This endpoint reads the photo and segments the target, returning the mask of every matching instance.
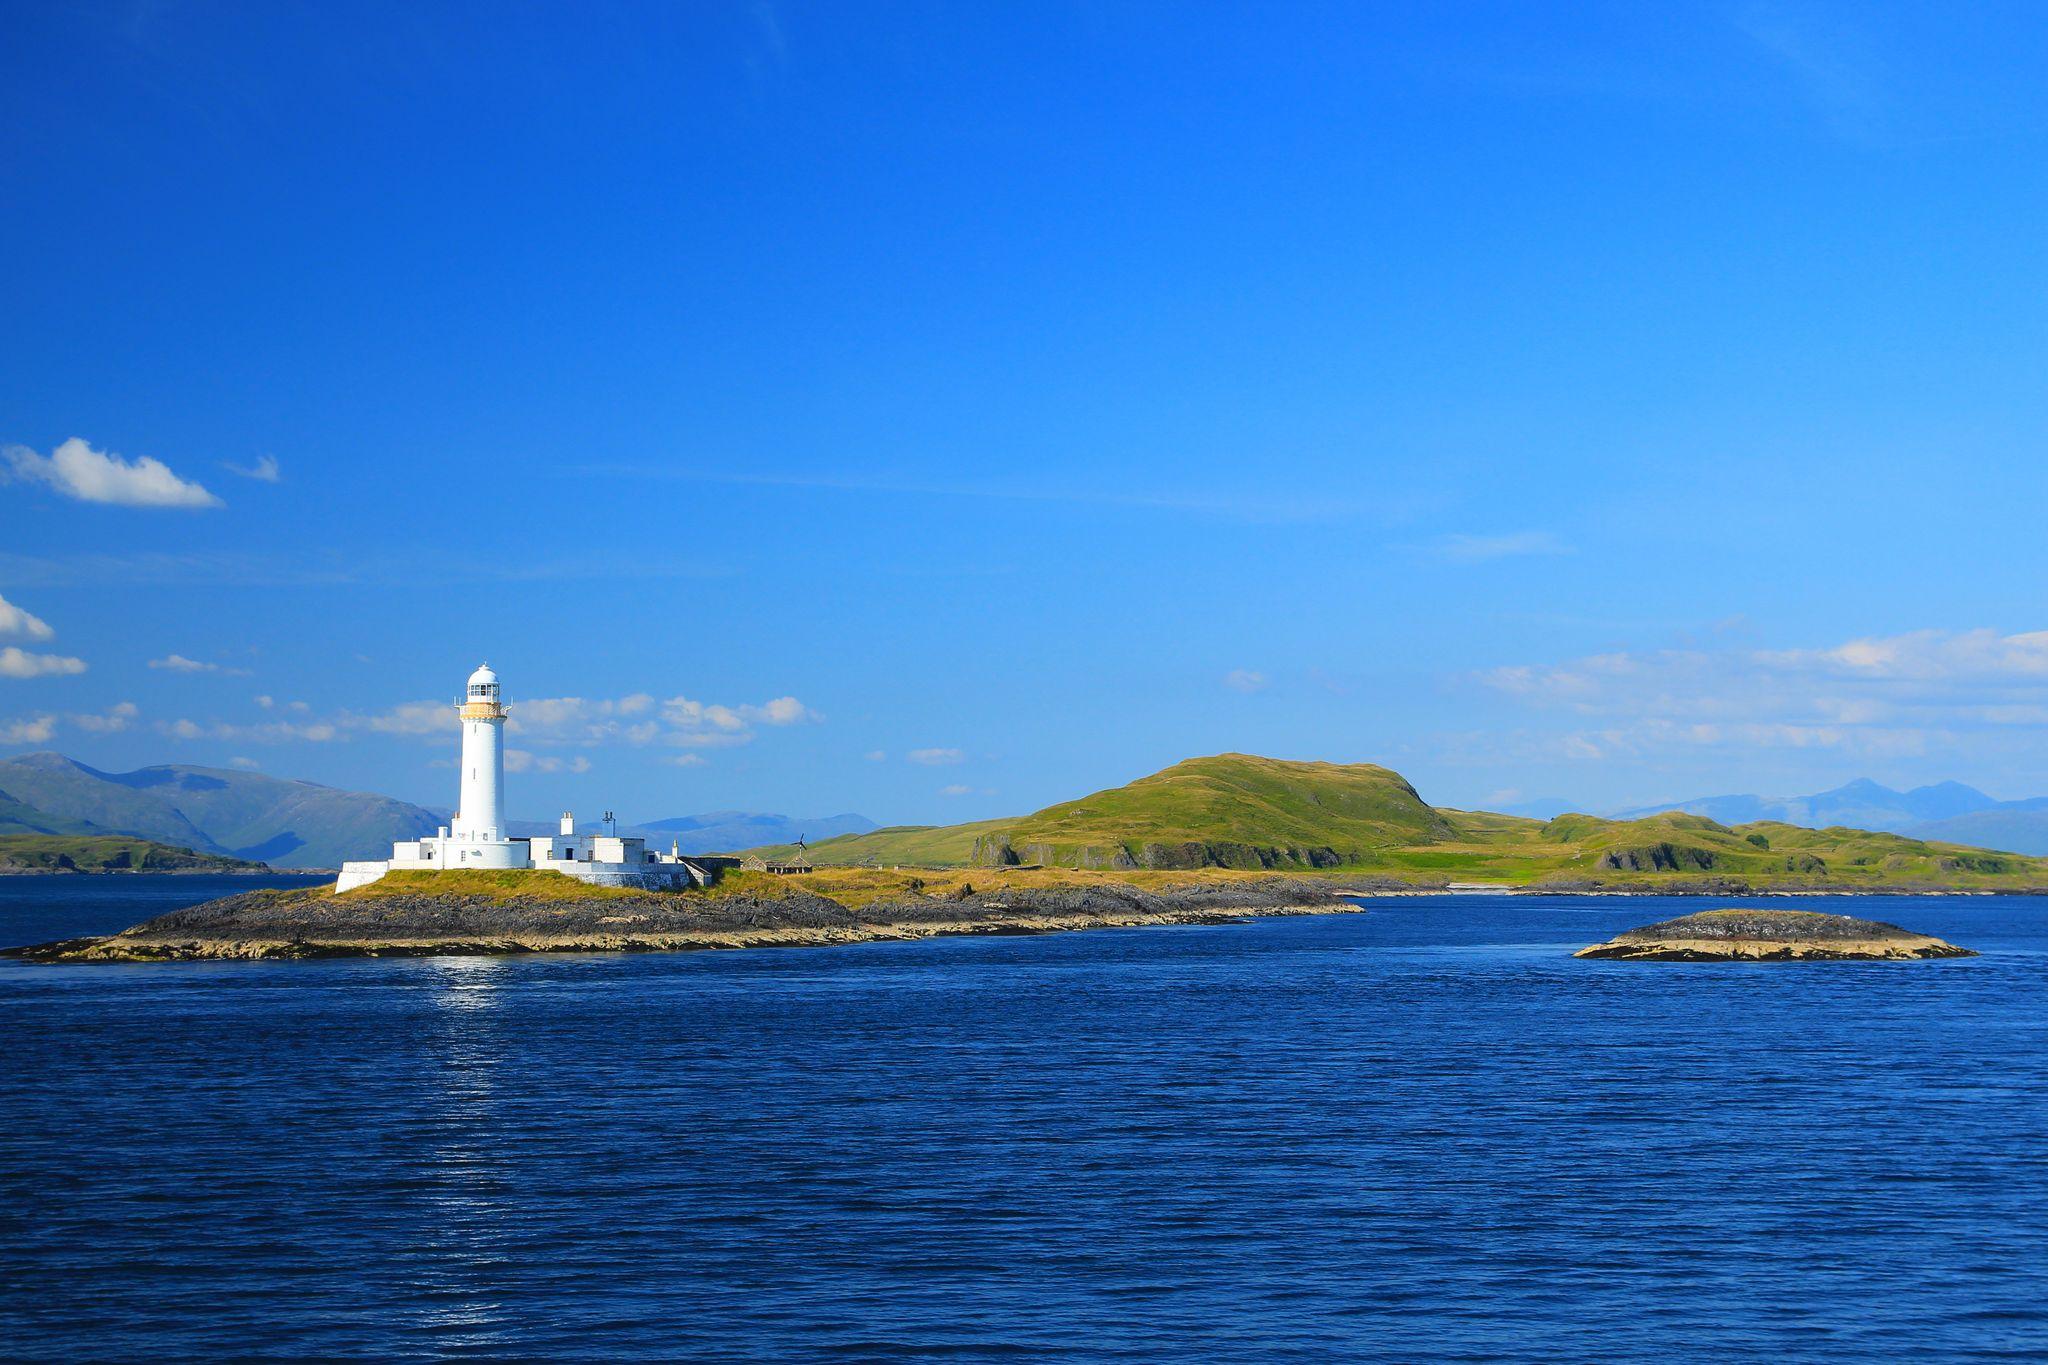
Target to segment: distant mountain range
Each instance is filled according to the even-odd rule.
[[[265,862],[275,867],[331,867],[348,858],[385,856],[391,842],[431,832],[445,819],[434,812],[396,799],[248,772],[182,765],[161,765],[124,773],[106,773],[56,753],[40,751],[0,763],[0,833],[127,835],[207,853]]]
[[[183,765],[159,765],[125,773],[106,773],[54,752],[37,752],[0,762],[0,834],[67,836],[124,835],[216,855],[266,862],[275,867],[333,867],[348,859],[386,857],[390,843],[431,833],[451,819],[450,813],[381,796],[248,772]],[[723,811],[620,826],[620,832],[678,844],[685,853],[719,852],[804,838],[815,840],[872,830],[876,823],[854,813],[807,819],[754,812]],[[554,833],[552,822],[513,821],[514,835]]]
[[[1765,820],[1816,828],[1840,826],[1904,834],[1916,838],[1958,843],[2032,855],[2048,855],[2048,797],[2001,802],[1965,784],[1951,781],[1899,791],[1864,778],[1821,793],[1799,797],[1770,797],[1744,794],[1706,797],[1621,811],[1616,818],[1633,819],[1668,811],[1702,815],[1726,825]]]

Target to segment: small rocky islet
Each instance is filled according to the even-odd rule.
[[[1699,962],[1857,961],[1976,957],[1976,952],[1887,923],[1843,915],[1806,911],[1728,908],[1693,913],[1624,932],[1606,942],[1577,951],[1575,957],[1634,961]]]

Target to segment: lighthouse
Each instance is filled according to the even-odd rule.
[[[459,801],[452,833],[456,840],[495,843],[504,839],[504,730],[507,714],[501,700],[498,676],[486,662],[471,674],[458,713],[462,733]]]
[[[470,674],[456,712],[461,732],[459,802],[452,824],[440,826],[437,833],[392,843],[389,860],[346,860],[334,886],[341,893],[378,881],[391,872],[517,871],[564,876],[592,885],[675,891],[710,884],[722,862],[684,856],[677,849],[666,855],[647,849],[644,836],[578,834],[573,814],[563,814],[558,835],[513,835],[508,832],[504,796],[505,758],[504,733],[508,718],[497,673],[486,663]]]

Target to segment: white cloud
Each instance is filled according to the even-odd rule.
[[[149,660],[147,666],[153,669],[184,673],[215,673],[231,676],[248,676],[248,670],[227,667],[220,664],[193,659],[176,653],[172,653],[163,658]]]
[[[758,708],[758,719],[767,724],[781,726],[805,722],[819,722],[824,718],[792,696],[785,696],[773,699]]]
[[[244,756],[238,756],[228,759],[229,767],[245,770],[257,770],[262,766],[255,760]]]
[[[1453,563],[1476,563],[1516,557],[1562,555],[1573,551],[1550,532],[1532,530],[1488,535],[1459,533],[1443,536],[1427,548],[1434,558]]]
[[[673,726],[686,729],[714,729],[729,732],[737,732],[746,728],[746,721],[739,709],[725,705],[704,703],[677,695],[663,704],[661,714],[664,721]]]
[[[205,508],[223,506],[220,500],[198,483],[181,479],[160,461],[146,455],[132,462],[114,454],[95,450],[83,439],[74,437],[61,444],[48,457],[22,446],[8,446],[2,453],[16,480],[44,484],[69,497],[85,502],[142,507]]]
[[[864,757],[866,761],[876,763],[884,762],[887,758],[887,751],[879,749],[867,751]]]
[[[46,714],[33,717],[16,719],[0,722],[0,744],[14,745],[48,743],[56,732],[56,716]]]
[[[455,708],[449,703],[423,700],[400,703],[380,713],[369,715],[343,713],[342,723],[346,728],[367,730],[374,733],[410,736],[444,735],[460,728]],[[259,703],[267,709],[274,704],[269,698],[258,698]]]
[[[239,476],[261,482],[276,484],[281,482],[281,471],[276,457],[272,455],[262,455],[250,466],[240,466],[223,460],[222,467]]]
[[[627,732],[637,727],[623,722],[648,713],[654,700],[642,693],[616,700],[569,697],[522,699],[511,704],[507,731],[544,742],[596,744],[631,738]]]
[[[1234,669],[1223,677],[1223,686],[1242,693],[1249,694],[1263,690],[1271,684],[1269,678],[1262,672],[1246,669]]]
[[[0,647],[0,677],[23,679],[44,676],[76,675],[87,671],[87,663],[75,657],[27,652],[15,646]]]
[[[945,766],[958,764],[964,762],[966,757],[964,751],[958,748],[947,748],[933,747],[912,750],[905,756],[908,762],[924,766]]]
[[[992,788],[977,788],[964,784],[950,784],[941,788],[939,794],[946,797],[958,797],[970,795],[990,796],[995,794]]]
[[[139,708],[134,702],[120,702],[100,713],[74,713],[68,717],[71,724],[84,732],[98,734],[119,732],[127,729],[129,725],[139,714]]]
[[[0,636],[13,636],[36,641],[46,641],[54,637],[55,632],[45,621],[31,613],[7,601],[4,596],[0,596]]]
[[[704,766],[707,761],[701,754],[690,752],[666,757],[661,760],[665,763],[679,767],[689,767]]]

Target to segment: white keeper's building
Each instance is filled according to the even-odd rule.
[[[577,834],[573,814],[563,813],[558,836],[508,837],[504,804],[504,727],[509,714],[501,698],[499,676],[485,663],[470,676],[458,712],[462,735],[459,804],[452,825],[441,827],[436,836],[395,843],[388,861],[351,861],[344,863],[335,888],[340,892],[371,883],[393,870],[527,869],[553,871],[595,884],[671,890],[706,884],[712,875],[706,867],[673,851],[664,854],[647,850],[644,838]]]

